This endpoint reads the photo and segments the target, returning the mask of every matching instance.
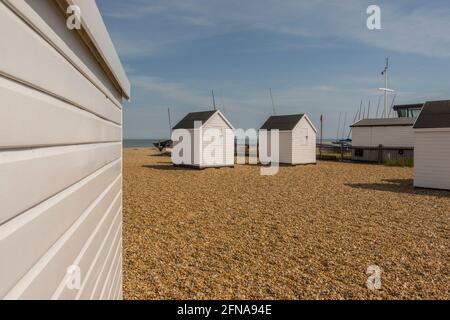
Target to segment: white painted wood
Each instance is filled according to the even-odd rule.
[[[371,127],[353,127],[352,130],[352,145],[355,146],[368,146],[370,145],[372,140],[371,137]]]
[[[286,164],[291,164],[292,162],[292,132],[290,131],[279,131],[279,143],[278,141],[279,147],[279,163]],[[272,132],[269,130],[267,133],[268,149],[267,147],[268,152],[269,156],[270,154],[273,159],[272,152]]]
[[[113,295],[111,299],[114,300],[120,299],[120,295],[119,297],[121,287],[123,286],[122,274],[119,274],[119,278],[116,284],[116,286],[114,290]]]
[[[71,290],[67,285],[68,278],[67,276],[63,279],[54,293],[51,299],[64,299],[62,300],[74,299],[79,295],[92,271],[99,253],[106,247],[110,247],[114,244],[111,242],[105,243],[105,240],[110,239],[114,236],[113,231],[120,231],[121,220],[121,207],[116,212],[112,211],[107,215],[104,216],[102,220],[97,226],[95,231],[91,235],[72,264],[79,266],[82,271],[82,287],[78,290]],[[116,197],[117,199],[122,194],[118,193]]]
[[[84,40],[77,31],[68,31],[65,25],[65,16],[54,1],[2,0],[0,6],[0,97],[2,103],[0,110],[0,261],[0,298],[13,299],[69,299],[99,296],[103,289],[105,298],[122,298],[121,280],[122,172],[122,110],[120,102],[123,96],[129,97],[129,84],[94,1],[85,2],[84,8],[91,11],[83,25],[100,54],[100,59],[94,56],[97,52],[88,48]],[[77,264],[81,269],[83,287],[79,291],[68,290],[65,281],[67,266]]]
[[[381,144],[387,147],[414,147],[414,135],[412,125],[410,126],[385,126],[363,127],[353,127],[352,134],[352,145],[357,146],[376,147]]]
[[[118,275],[118,278],[115,284],[115,286],[112,293],[111,300],[116,300],[120,298],[118,297],[121,289],[123,285],[123,277],[121,271]],[[123,264],[123,255],[122,253],[122,258],[120,264]]]
[[[114,296],[114,291],[116,288],[118,282],[121,275],[122,253],[119,258],[119,259],[116,270],[113,277],[113,281],[110,282],[111,284],[109,288],[109,290],[106,296],[104,297],[108,300],[112,300]]]
[[[312,164],[316,163],[316,130],[313,124],[305,115],[296,125],[293,130],[285,130],[279,131],[279,162],[283,164]],[[268,140],[270,144],[271,132],[268,130]],[[269,143],[269,155],[271,152],[271,146]]]
[[[118,230],[116,238],[118,240],[112,243],[116,243],[110,247],[105,258],[100,262],[102,262],[101,267],[97,274],[97,276],[92,279],[96,281],[92,285],[88,284],[85,289],[81,293],[80,299],[98,300],[100,298],[100,294],[104,284],[106,283],[106,279],[109,269],[116,259],[117,257],[117,253],[121,251],[122,249],[121,245],[122,241],[121,230]]]
[[[101,227],[101,223],[110,216],[112,216],[120,209],[121,203],[120,183],[115,183],[103,192],[75,222],[36,263],[5,297],[5,299],[32,299],[35,297],[51,297],[57,287],[66,275],[67,270],[76,260],[77,255],[83,249],[86,239],[90,240],[90,236],[96,232],[97,228]],[[111,194],[116,197],[107,197]],[[81,268],[81,277],[84,271]],[[113,194],[118,191],[119,193]]]
[[[219,110],[202,125],[203,132],[203,141],[202,145],[203,149],[201,167],[228,166],[232,166],[234,163],[234,136],[233,132],[234,128],[221,112]],[[209,129],[220,131],[220,138],[214,140],[210,138],[211,134],[207,134]],[[205,152],[208,145],[214,146],[218,154],[215,155]],[[217,163],[216,159],[220,159],[218,163]]]
[[[304,116],[299,122],[292,132],[292,164],[312,164],[316,163],[316,136],[317,134],[314,127],[310,121]]]
[[[0,226],[0,255],[9,263],[1,263],[0,268],[0,297],[4,296],[12,287],[38,260],[69,228],[99,195],[119,177],[121,166],[120,159],[100,169],[95,173],[16,218]],[[114,186],[117,188],[117,180]]]
[[[234,130],[234,128],[227,118],[219,111],[221,110],[217,110],[215,114],[208,119],[203,125],[203,128],[227,128],[233,130]]]
[[[122,152],[121,143],[105,143],[103,144],[94,144],[12,151],[0,152],[0,223],[18,215],[61,191],[91,174],[100,168],[111,162],[120,158]]]
[[[218,111],[202,125],[201,129],[188,129],[191,139],[191,160],[186,165],[202,168],[228,166],[234,166],[234,129],[226,118]],[[207,152],[209,148],[215,148],[216,153]]]
[[[123,300],[123,290],[122,286],[120,287],[119,288],[119,293],[117,299],[121,300],[122,298]]]
[[[33,87],[49,93],[111,121],[118,123],[122,122],[121,110],[114,104],[72,65],[53,47],[25,23],[9,8],[2,2],[0,2],[0,34],[2,41],[0,41],[0,74],[22,81]]]
[[[5,0],[5,3],[11,8],[47,41],[56,49],[90,81],[102,92],[117,106],[121,109],[121,96],[116,91],[114,87],[109,81],[106,74],[92,55],[86,45],[80,41],[79,34],[67,28],[65,22],[65,18],[61,13],[61,9],[55,1],[40,1],[18,0]]]
[[[129,98],[131,95],[131,86],[113,44],[102,18],[95,1],[87,0],[69,0],[67,1],[79,6],[83,14],[82,19],[83,25],[86,31],[89,35],[91,39],[98,49],[104,60],[110,68],[119,83],[125,94],[125,98]]]
[[[0,100],[2,104],[0,111],[0,148],[16,148],[87,143],[122,141],[122,130],[119,125],[104,120],[88,112],[74,107],[67,103],[30,88],[24,85],[7,79],[0,76]]]
[[[111,226],[109,231],[107,237],[105,237],[100,249],[97,252],[96,256],[92,262],[90,267],[88,271],[85,276],[81,289],[77,292],[76,297],[78,299],[89,299],[92,292],[97,279],[110,255],[110,252],[115,252],[114,250],[120,245],[121,241],[121,227],[122,219],[121,210],[119,210],[119,214],[116,216],[115,220]],[[65,289],[65,290],[58,298],[68,299],[73,297],[73,291]]]
[[[432,131],[426,130],[416,129],[414,133],[415,140],[414,153],[414,186],[418,187],[450,190],[450,131],[444,129],[441,131],[436,130]]]
[[[122,268],[121,266],[122,262],[122,252],[120,252],[119,257],[118,255],[116,266],[115,264],[114,270],[110,270],[113,272],[111,272],[109,281],[107,281],[101,295],[100,300],[112,300],[112,291],[114,288],[114,284],[116,281]]]
[[[117,247],[112,263],[109,265],[107,267],[104,271],[107,271],[105,275],[103,285],[97,287],[98,291],[94,292],[94,299],[99,300],[104,300],[108,297],[106,297],[106,293],[109,289],[111,285],[113,278],[112,280],[113,275],[121,263],[121,255],[122,251],[120,246]]]

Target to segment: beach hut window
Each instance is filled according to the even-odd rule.
[[[364,155],[364,150],[362,149],[355,149],[355,156],[358,157],[363,157]]]

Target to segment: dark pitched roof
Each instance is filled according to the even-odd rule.
[[[390,118],[368,119],[363,119],[350,126],[353,127],[363,127],[384,126],[413,126],[414,122],[415,122],[416,118],[413,118],[403,117],[401,118]]]
[[[404,109],[419,109],[423,107],[423,103],[419,103],[421,104],[411,104],[395,105],[393,106],[393,110],[396,111]]]
[[[430,101],[425,103],[423,108],[414,126],[415,129],[430,128],[450,128],[450,100],[444,100],[442,101]]]
[[[285,115],[273,116],[269,117],[260,129],[273,130],[271,129],[286,130],[293,130],[299,121],[303,118],[304,114],[297,114],[293,115]]]
[[[173,127],[173,130],[178,129],[193,129],[194,127],[194,122],[197,121],[201,121],[203,125],[210,117],[214,115],[217,111],[204,111],[202,112],[195,112],[189,113]]]

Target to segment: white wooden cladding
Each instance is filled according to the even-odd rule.
[[[450,130],[442,129],[442,131],[431,131],[424,129],[417,129],[414,133],[415,138],[414,161],[414,185],[418,187],[450,190]]]
[[[0,111],[0,121],[5,124],[18,124],[16,125],[0,125],[0,149],[5,149],[55,145],[63,145],[102,142],[121,141],[122,130],[120,126],[109,121],[104,120],[86,111],[74,107],[67,103],[30,88],[25,85],[0,77],[0,100],[2,104]]]
[[[87,79],[52,46],[37,33],[26,24],[2,2],[0,2],[0,33],[1,37],[0,46],[0,71],[5,75],[26,83],[31,86],[67,101],[74,105],[87,110],[101,117],[116,123],[122,123],[121,109],[113,103]]]
[[[68,46],[65,41],[71,40],[66,38],[64,42],[55,31],[47,24],[48,22],[37,13],[33,9],[30,5],[31,3],[25,0],[5,0],[6,4],[15,11],[18,15],[24,19],[45,39],[51,44],[70,62],[96,86],[112,101],[121,109],[120,101],[117,100],[114,92],[113,92],[104,85],[97,74],[90,69]],[[49,4],[43,1],[33,2],[33,6],[48,6]],[[70,33],[71,31],[67,29],[65,25],[61,25],[58,30],[59,33],[65,32]],[[58,12],[47,11],[53,13],[52,17],[60,13]],[[58,6],[55,2],[54,7]],[[59,17],[60,19],[64,19],[64,17]]]
[[[316,163],[316,132],[314,126],[307,120],[305,115],[299,122],[293,130],[287,130],[279,131],[279,162],[285,164],[311,164]],[[269,146],[268,151],[271,155],[271,149],[270,145],[271,137],[271,132],[268,130],[268,140]]]
[[[0,223],[7,220],[40,203],[76,182],[93,173],[105,165],[121,157],[121,143],[106,143],[104,144],[93,144],[24,150],[20,151],[9,151],[0,153],[0,197]]]
[[[316,137],[317,135],[315,129],[311,124],[306,118],[306,116],[301,119],[299,123],[292,132],[292,164],[309,164],[316,163]]]
[[[0,226],[0,255],[9,262],[1,265],[0,274],[0,296],[4,295],[11,286],[48,250],[55,240],[62,236],[66,231],[79,217],[100,195],[106,188],[116,180],[122,163],[118,160],[56,195],[39,205],[22,214],[16,218]],[[16,249],[20,247],[20,252]]]
[[[121,205],[120,180],[119,178],[103,192],[81,215],[70,227],[45,253],[5,297],[7,299],[31,299],[35,297],[52,297],[59,286],[63,288],[67,288],[65,278],[67,267],[71,265],[76,265],[80,267],[82,281],[86,271],[80,263],[81,258],[86,254],[91,254],[99,248],[99,243],[104,232],[111,223],[114,216],[118,214]],[[92,263],[88,255],[85,262]],[[78,257],[73,255],[74,252],[79,252]],[[79,239],[88,239],[85,243]]]
[[[9,299],[120,299],[122,295],[122,111],[119,99],[121,95],[99,70],[103,72],[93,57],[86,58],[87,50],[76,32],[66,39],[67,32],[60,32],[66,25],[56,26],[54,21],[47,23],[45,17],[63,15],[51,0],[39,2],[37,11],[25,0],[1,0],[0,5],[0,211],[0,298]],[[81,289],[72,290],[67,285],[67,268],[72,265],[80,267]]]
[[[353,146],[378,147],[380,144],[384,146],[397,147],[414,147],[414,135],[412,125],[410,126],[385,126],[363,127],[354,127],[352,131]]]
[[[87,33],[90,35],[91,40],[98,49],[101,55],[119,83],[124,93],[125,98],[130,98],[131,85],[121,64],[120,60],[114,47],[99,11],[97,10],[95,2],[91,0],[70,0],[71,3],[78,5],[83,13],[83,23]]]

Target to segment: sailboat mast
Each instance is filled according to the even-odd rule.
[[[384,76],[385,77],[384,82],[385,80],[384,88],[388,89],[388,58],[386,58],[386,64]],[[387,102],[388,104],[387,95],[387,90],[385,90],[384,93],[384,101],[385,115],[387,111]]]
[[[336,140],[337,142],[339,139],[339,135],[341,122],[342,112],[339,113],[339,118],[337,131]]]
[[[381,96],[379,96],[378,99],[378,103],[376,113],[375,118],[378,118],[378,114],[381,100]]]
[[[214,92],[212,89],[212,94],[213,104],[214,112],[216,110],[216,106]]]
[[[343,140],[345,135],[346,129],[347,113],[346,111],[345,113],[343,126],[342,130],[343,128],[342,133],[342,140]]]
[[[276,115],[275,106],[273,97],[272,93],[272,89],[270,88],[269,88],[271,100],[273,109],[273,115]]]
[[[170,107],[168,107],[168,113],[169,129],[169,139],[171,138],[172,132],[171,117],[170,111]]]
[[[358,120],[362,119],[361,118],[361,114],[362,110],[363,100],[361,100],[360,107],[359,106]]]

